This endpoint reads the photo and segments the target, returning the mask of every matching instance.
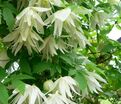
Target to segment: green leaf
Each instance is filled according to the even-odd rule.
[[[0,9],[0,24],[1,26],[2,16],[2,11]]]
[[[87,63],[85,67],[89,70],[91,71],[95,71],[103,75],[105,75],[103,70],[102,70],[95,65],[94,63],[90,62],[88,63]]]
[[[78,72],[75,70],[71,69],[68,74],[69,76],[73,76]]]
[[[25,58],[21,58],[19,63],[20,69],[21,72],[24,73],[31,75],[31,69],[29,63]]]
[[[10,9],[12,13],[17,14],[17,10],[16,9],[13,5],[14,4],[9,3],[8,1],[4,1],[2,5],[6,8],[9,8]]]
[[[78,83],[80,87],[81,90],[84,90],[87,86],[87,81],[85,77],[83,72],[76,72],[75,79]]]
[[[3,8],[3,17],[6,22],[6,23],[8,27],[9,31],[13,31],[12,30],[14,26],[14,21],[15,23],[14,17],[11,10],[8,8]]]
[[[6,88],[3,84],[0,84],[0,102],[3,104],[8,104],[8,99],[9,97],[8,92]]]
[[[35,63],[33,66],[33,72],[36,73],[41,73],[46,70],[49,70],[51,66],[51,63],[47,62],[41,62],[39,63]]]
[[[13,80],[15,79],[18,80],[16,79],[20,80],[31,79],[35,79],[31,76],[23,74],[18,74],[20,75],[14,75],[10,78]]]
[[[25,83],[21,82],[23,81],[17,80],[16,79],[12,81],[12,85],[14,88],[19,90],[21,94],[22,93],[23,94],[25,90]]]
[[[11,81],[16,79],[17,80],[25,80],[30,79],[34,80],[34,77],[27,75],[23,74],[15,75],[16,74],[12,75],[9,77],[5,79],[4,83],[7,83]]]
[[[61,66],[57,65],[56,66],[56,70],[59,71],[57,72],[61,74]]]
[[[60,58],[66,62],[67,64],[72,65],[73,65],[73,59],[66,54],[65,55],[61,55]]]
[[[0,81],[2,81],[7,75],[7,74],[4,69],[0,68]]]
[[[50,71],[50,75],[53,76],[53,75],[58,73],[61,74],[61,68],[58,64],[55,64],[51,65]]]

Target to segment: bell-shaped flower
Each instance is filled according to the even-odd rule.
[[[87,81],[87,88],[84,88],[86,89],[82,91],[82,93],[83,97],[87,95],[88,95],[89,91],[92,93],[95,92],[93,93],[98,93],[98,91],[102,92],[102,87],[100,83],[99,82],[107,83],[105,79],[104,79],[99,75],[97,73],[93,72],[86,71],[86,73],[85,77]]]
[[[21,94],[20,91],[19,91],[16,89],[15,89],[9,99],[12,99],[11,104],[25,104],[23,103],[27,104],[25,103],[30,104],[41,104],[45,101],[46,103],[46,98],[44,94],[41,92],[39,88],[34,85],[32,85],[32,86],[27,84],[25,87],[25,91],[24,94]]]
[[[50,8],[35,7],[28,7],[24,9],[16,18],[16,25],[20,27],[24,26],[26,24],[27,27],[35,27],[37,31],[43,33],[44,29],[43,31],[43,27],[45,24],[42,19],[41,17],[41,13],[45,12],[50,10]]]
[[[57,52],[55,51],[60,50],[63,54],[65,50],[66,52],[66,43],[61,39],[60,38],[57,42],[55,39],[51,34],[49,37],[48,35],[47,39],[46,37],[43,44],[41,48],[40,46],[40,52],[42,52],[43,56],[43,58],[46,58],[47,60],[54,56],[55,55],[57,55]]]
[[[76,103],[65,97],[61,95],[57,92],[54,94],[49,94],[49,97],[47,98],[47,102],[43,104],[76,104]],[[63,86],[63,85],[62,84],[62,86]]]
[[[79,90],[78,92],[79,87],[77,83],[73,78],[69,76],[64,76],[66,77],[61,77],[54,82],[53,87],[49,90],[53,92],[54,92],[58,91],[59,93],[60,94],[65,97],[68,97],[73,98],[73,94],[75,94],[79,95]]]
[[[48,24],[53,24],[54,22],[54,30],[53,34],[55,37],[59,37],[61,36],[63,31],[67,31],[65,32],[68,33],[70,37],[70,38],[75,39],[77,43],[82,42],[81,45],[82,47],[86,47],[85,46],[85,44],[89,44],[89,43],[84,35],[84,34],[80,25],[79,26],[80,21],[80,17],[73,12],[70,8],[67,8],[60,10],[51,15],[48,19],[45,20],[45,23]],[[84,46],[82,46],[83,44]]]
[[[100,27],[105,26],[103,25],[107,23],[107,19],[109,19],[111,15],[106,13],[107,12],[100,11],[98,12],[96,12],[92,15],[90,21],[91,19],[90,23],[91,27],[95,29],[97,25]]]
[[[4,48],[4,50],[1,50],[0,53],[0,65],[3,69],[5,66],[9,61],[9,57],[7,56],[7,52]]]
[[[4,37],[3,41],[6,42],[10,42],[10,45],[12,49],[12,53],[13,51],[15,55],[19,52],[23,45],[24,46],[27,48],[29,54],[33,53],[32,52],[32,49],[36,51],[37,52],[39,52],[39,44],[40,42],[43,43],[43,40],[35,31],[31,30],[31,28],[25,26],[21,28],[19,27],[17,28],[12,32],[5,37]]]
[[[63,26],[65,22],[69,22],[70,23],[71,22],[73,26],[74,24],[74,23],[73,19],[71,17],[72,13],[71,15],[71,9],[69,8],[65,8],[67,9],[63,9],[56,12],[48,18],[45,22],[45,23],[49,24],[49,23],[53,24],[51,23],[55,22],[54,25],[54,34],[52,35],[56,36],[60,36],[62,32],[62,28],[65,26]],[[70,21],[69,16],[72,20],[70,22],[69,19]]]
[[[44,31],[43,27],[45,24],[42,19],[39,13],[41,13],[49,10],[51,10],[47,8],[35,7],[28,7],[24,9],[16,18],[16,27],[13,32],[12,32],[6,36],[3,40],[5,41],[3,42],[11,42],[12,51],[15,52],[15,56],[18,52],[22,47],[22,46],[26,46],[29,54],[33,53],[32,52],[32,49],[36,51],[37,52],[39,52],[39,44],[42,43],[43,43],[43,39],[33,30],[33,26],[37,31],[37,32],[42,33],[44,33]]]

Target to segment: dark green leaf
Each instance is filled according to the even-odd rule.
[[[12,13],[16,14],[17,12],[16,8],[10,3],[7,1],[5,1],[5,3],[4,1],[2,5],[6,8],[9,8],[10,9]]]
[[[2,81],[7,75],[7,74],[4,69],[0,68],[0,81]]]
[[[2,16],[2,12],[0,8],[0,24],[1,26]]]
[[[33,72],[36,73],[41,73],[46,70],[49,70],[51,66],[52,65],[48,62],[41,62],[39,63],[35,63],[33,66]]]
[[[35,79],[31,76],[23,74],[18,74],[20,75],[14,75],[10,78],[13,80],[16,79],[20,80],[31,79]]]
[[[14,21],[15,23],[14,17],[11,10],[8,8],[4,8],[3,11],[3,17],[6,22],[7,25],[9,30],[12,31],[12,30],[14,26]]]
[[[62,55],[59,57],[67,63],[67,64],[72,65],[73,65],[73,59],[67,55]]]
[[[31,76],[31,69],[29,63],[25,58],[21,58],[19,64],[21,73],[22,72],[23,73],[30,74]]]

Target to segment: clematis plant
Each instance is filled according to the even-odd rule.
[[[121,6],[119,0],[112,0],[111,2],[108,0],[14,0],[16,1],[8,0],[0,0],[0,83],[0,104],[91,104],[100,104],[100,98],[107,98],[110,92],[106,92],[110,87],[112,95],[113,90],[119,97],[120,89],[119,91],[121,80],[116,76],[120,76],[120,64],[121,56],[120,49],[121,45],[114,41],[108,39],[107,35],[113,27],[121,29],[120,25],[121,19]],[[112,60],[115,61],[115,67],[111,64],[108,63]],[[116,58],[111,59],[114,55]],[[116,82],[115,86],[111,85]]]

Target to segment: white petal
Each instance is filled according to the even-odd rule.
[[[31,7],[32,9],[38,12],[45,12],[51,10],[51,8],[47,8],[37,7]]]
[[[54,29],[54,34],[52,35],[56,36],[60,36],[62,32],[63,22],[61,20],[57,19],[55,20]]]
[[[69,8],[68,8],[58,11],[54,14],[55,18],[61,20],[61,21],[65,21],[67,19],[71,12],[71,9]]]

